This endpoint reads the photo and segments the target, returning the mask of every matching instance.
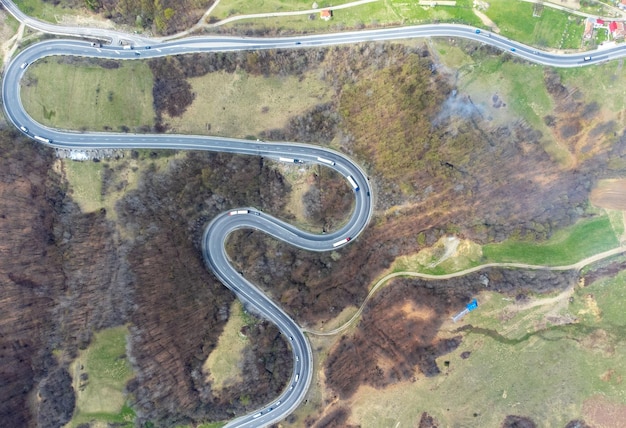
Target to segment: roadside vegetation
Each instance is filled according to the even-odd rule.
[[[117,327],[103,330],[95,334],[88,348],[80,352],[77,358],[70,367],[70,372],[73,378],[73,386],[77,396],[75,413],[68,426],[76,427],[81,424],[96,421],[120,424],[125,427],[132,427],[136,415],[128,405],[128,400],[125,396],[125,385],[132,378],[133,374],[126,352],[126,347],[128,331],[128,327]]]
[[[78,13],[92,17],[94,13],[99,13],[104,19],[110,19],[115,23],[140,29],[156,34],[170,34],[185,30],[197,22],[214,0],[178,0],[146,1],[137,2],[120,0],[15,0],[16,5],[25,13],[36,18],[53,23],[58,23],[64,15],[74,15]]]
[[[74,15],[77,13],[77,9],[67,7],[68,0],[66,0],[51,2],[43,0],[12,0],[18,6],[21,11],[30,16],[52,23],[58,23],[58,18],[67,15]],[[84,6],[84,2],[73,1],[78,4],[79,8],[78,11],[81,11],[81,2]],[[82,12],[87,13],[86,9],[82,8]]]

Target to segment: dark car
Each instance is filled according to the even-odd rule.
[[[476,29],[475,32],[476,34],[480,34],[481,30],[480,29]]]
[[[294,43],[297,45],[301,45],[301,42],[297,41],[299,42]]]
[[[146,46],[145,49],[151,49],[151,46]]]

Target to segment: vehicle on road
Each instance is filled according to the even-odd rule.
[[[335,248],[344,244],[345,244],[351,240],[351,237],[348,237],[340,241],[334,243],[333,246]]]
[[[132,45],[125,45],[124,44],[123,49],[127,50],[131,50],[133,49]]]
[[[263,414],[260,412],[258,413],[254,415],[253,414],[253,418],[255,418],[255,419],[261,416]]]
[[[229,212],[229,216],[245,214],[248,214],[249,212],[249,210],[234,210]]]
[[[297,45],[301,45],[301,42],[297,41],[299,42],[294,43]]]
[[[20,130],[27,134],[28,134],[28,129],[26,127],[22,126],[20,126]]]
[[[510,48],[511,52],[516,52],[516,48],[511,48],[511,50]]]
[[[28,63],[29,62],[23,62],[25,63],[21,64],[20,68],[23,69],[25,69],[27,67]]]
[[[335,162],[324,158],[318,157],[317,158],[317,159],[319,162],[334,166],[335,164]]]
[[[146,50],[151,49],[151,46],[145,46],[145,48]]]
[[[476,34],[480,34],[481,32],[481,30],[480,29],[476,29],[475,32]]]
[[[347,176],[347,179],[350,183],[355,191],[359,191],[359,187],[358,185],[352,176]]]
[[[35,139],[39,141],[44,143],[48,144],[52,141],[49,139],[45,138],[35,135],[34,138]]]
[[[295,378],[295,382],[294,383],[298,382],[299,378],[299,374],[296,374]]]
[[[585,58],[584,56],[584,61],[590,61],[592,57],[590,56],[586,56]]]
[[[261,214],[260,212],[256,211],[252,211],[252,215],[253,214],[257,216],[260,216]]]

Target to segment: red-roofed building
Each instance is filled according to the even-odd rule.
[[[613,39],[623,39],[626,35],[626,27],[624,22],[615,22],[610,24],[615,24],[613,29],[612,30],[612,25],[609,26]]]
[[[332,11],[328,9],[325,9],[321,11],[320,14],[321,19],[328,21],[329,20],[332,18]]]
[[[597,18],[596,21],[596,26],[603,26],[605,25],[605,21],[599,18]]]
[[[609,32],[612,33],[617,29],[617,23],[615,21],[611,21],[613,22],[610,22],[608,28],[609,28]]]

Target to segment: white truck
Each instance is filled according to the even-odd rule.
[[[46,138],[45,138],[35,135],[34,138],[35,139],[43,143],[49,144],[50,142],[50,140]]]
[[[317,159],[319,162],[334,166],[335,164],[335,162],[321,157],[317,157]]]
[[[333,246],[335,248],[345,244],[351,240],[351,237],[348,237],[340,241],[334,243]]]
[[[359,191],[359,187],[358,185],[352,176],[347,176],[347,179],[350,183],[354,189],[355,191]]]

